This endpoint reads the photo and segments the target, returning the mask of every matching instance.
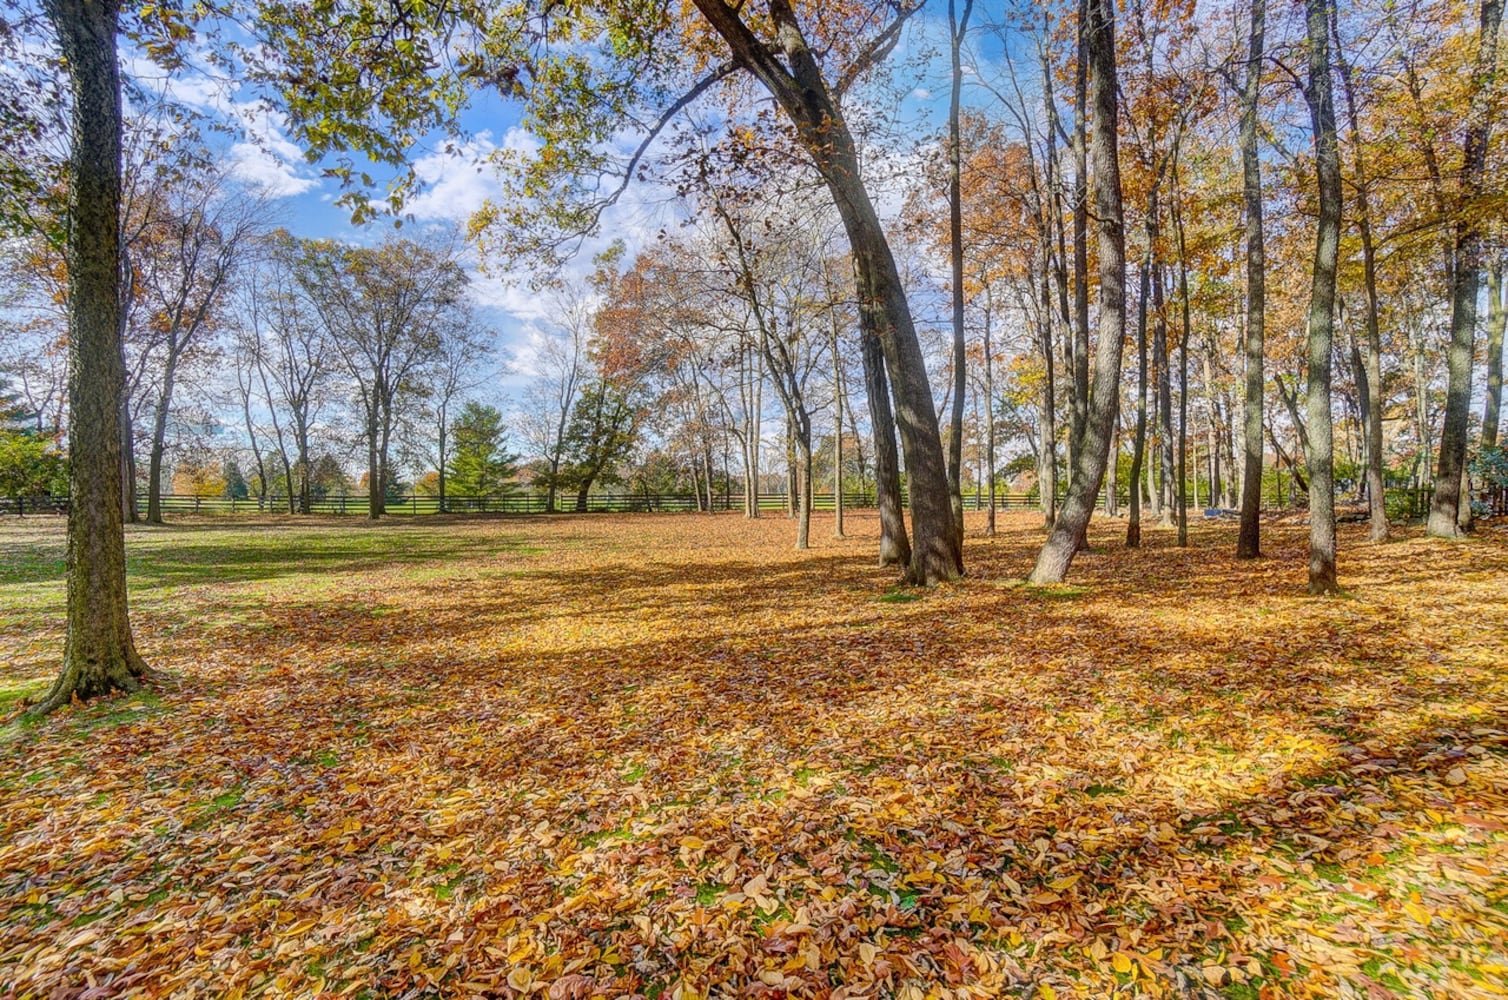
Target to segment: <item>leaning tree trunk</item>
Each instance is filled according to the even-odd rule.
[[[798,138],[822,177],[844,226],[854,263],[860,330],[877,338],[884,353],[906,463],[911,504],[913,543],[907,579],[920,585],[958,578],[963,573],[961,545],[954,530],[945,463],[930,381],[900,275],[878,215],[863,182],[858,148],[800,27],[790,0],[770,0],[767,7],[785,63],[744,24],[739,11],[720,0],[693,0],[697,8],[729,46],[736,61],[759,79],[794,124]]]
[[[34,711],[40,715],[72,701],[139,687],[148,670],[134,647],[128,618],[121,474],[120,406],[125,378],[120,345],[120,298],[121,102],[116,49],[119,9],[117,0],[46,0],[45,9],[55,31],[70,80],[72,97],[66,254],[68,267],[70,497],[67,528],[67,625],[61,672],[50,690]]]
[[[856,264],[861,326],[874,333],[883,349],[906,463],[912,520],[912,551],[907,577],[915,584],[930,584],[962,575],[962,553],[954,525],[945,465],[931,390],[920,347],[897,267],[866,191],[857,180],[858,157],[849,149],[849,168],[833,171],[831,184],[847,229]]]
[[[879,546],[879,565],[906,565],[911,561],[911,551],[903,514],[899,481],[899,463],[894,421],[890,406],[890,396],[882,351],[876,338],[869,334],[861,332],[862,357],[871,423],[875,446],[875,476],[877,505],[881,531]]]
[[[1099,247],[1100,283],[1100,321],[1095,356],[1094,378],[1081,446],[1075,452],[1068,494],[1051,534],[1042,548],[1030,578],[1033,583],[1061,583],[1074,556],[1082,544],[1104,472],[1119,402],[1119,384],[1125,320],[1125,240],[1117,141],[1117,95],[1114,30],[1114,0],[1089,0],[1088,46],[1094,121],[1091,126],[1095,208]]]
[[[1246,256],[1247,310],[1245,340],[1245,394],[1243,420],[1243,472],[1241,481],[1240,522],[1236,554],[1238,559],[1260,558],[1260,523],[1263,456],[1264,350],[1265,324],[1265,256],[1258,132],[1261,68],[1264,55],[1265,0],[1252,0],[1248,62],[1242,104],[1240,142],[1243,167],[1243,190],[1246,219]]]
[[[1309,98],[1314,137],[1319,211],[1308,318],[1307,439],[1305,453],[1309,482],[1310,553],[1308,591],[1313,595],[1338,592],[1336,554],[1331,397],[1331,375],[1337,256],[1342,209],[1342,193],[1328,47],[1328,0],[1306,0],[1309,49]]]
[[[1492,78],[1496,70],[1498,38],[1502,14],[1502,0],[1483,0],[1473,95],[1464,143],[1456,221],[1451,286],[1452,295],[1451,340],[1447,355],[1448,380],[1444,424],[1440,438],[1437,471],[1426,533],[1439,537],[1456,537],[1463,522],[1469,523],[1469,495],[1463,495],[1471,388],[1471,370],[1482,255],[1482,225],[1478,215],[1491,128]]]

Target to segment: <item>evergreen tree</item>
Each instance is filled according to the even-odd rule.
[[[491,406],[468,402],[451,423],[453,452],[448,468],[448,489],[456,495],[469,496],[496,495],[507,491],[516,472],[517,456],[506,451],[506,433],[499,410]]]

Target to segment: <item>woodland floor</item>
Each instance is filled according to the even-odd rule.
[[[1353,526],[1342,530],[1342,599],[1303,597],[1305,528],[1269,526],[1263,562],[1236,564],[1233,526],[1196,524],[1187,551],[1156,529],[1139,553],[1120,548],[1121,524],[1097,522],[1065,588],[1022,586],[1040,535],[1036,515],[1011,514],[991,540],[971,514],[964,583],[906,591],[870,562],[877,522],[860,515],[842,543],[819,518],[813,552],[793,552],[790,522],[695,515],[495,519],[194,521],[129,533],[133,614],[142,652],[177,683],[0,730],[0,997],[707,997],[1438,997],[1508,996],[1508,527],[1488,526],[1466,543],[1428,542],[1413,527],[1375,547]],[[62,643],[61,522],[39,518],[0,522],[0,718],[47,685]]]

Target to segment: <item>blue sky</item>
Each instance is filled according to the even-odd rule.
[[[235,176],[273,196],[275,221],[302,237],[331,237],[357,243],[377,242],[391,229],[388,221],[353,227],[348,212],[334,203],[340,192],[339,182],[323,176],[319,164],[310,164],[280,126],[278,117],[261,109],[249,91],[229,89],[205,76],[181,73],[165,84],[178,99],[240,126],[243,135],[228,140],[223,152]],[[481,95],[461,118],[472,137],[457,155],[445,155],[440,137],[413,150],[410,157],[424,188],[407,206],[411,226],[459,226],[501,187],[482,158],[497,147],[528,149],[536,140],[519,127],[519,106]],[[948,79],[946,6],[938,0],[914,19],[905,39],[889,60],[890,81],[851,98],[897,109],[900,121],[896,133],[909,148],[890,149],[903,165],[919,155],[915,143],[939,132],[945,120]],[[472,289],[479,319],[498,331],[500,353],[513,357],[520,373],[499,381],[495,395],[502,399],[527,376],[531,342],[550,333],[549,299],[528,289],[527,275],[486,273],[474,267]],[[585,274],[593,251],[616,239],[623,239],[631,252],[651,242],[658,231],[679,221],[680,208],[666,189],[636,182],[604,217],[601,236],[589,243],[567,273]],[[977,32],[972,47],[983,73],[999,73],[999,37]],[[883,212],[900,207],[899,189],[875,191]],[[965,86],[966,105],[985,105],[994,101],[982,88]],[[140,61],[130,67],[145,77],[161,73]]]

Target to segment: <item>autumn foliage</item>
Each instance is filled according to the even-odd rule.
[[[1231,527],[1194,527],[1188,550],[1158,531],[1134,554],[1119,547],[1114,524],[1092,528],[1075,587],[1021,586],[1041,536],[1038,514],[1008,514],[991,540],[970,521],[968,579],[929,590],[896,590],[871,564],[876,523],[849,513],[849,539],[794,553],[784,521],[686,515],[354,524],[348,521],[202,522],[130,535],[134,617],[143,652],[177,683],[7,729],[0,753],[0,997],[552,997],[1481,997],[1501,995],[1508,887],[1508,537],[1500,526],[1451,547],[1418,538],[1366,547],[1345,527],[1354,592],[1341,601],[1302,599],[1303,528],[1271,526],[1264,562],[1231,562]],[[54,523],[3,526],[0,695],[11,698],[45,684],[61,644],[61,539]]]

